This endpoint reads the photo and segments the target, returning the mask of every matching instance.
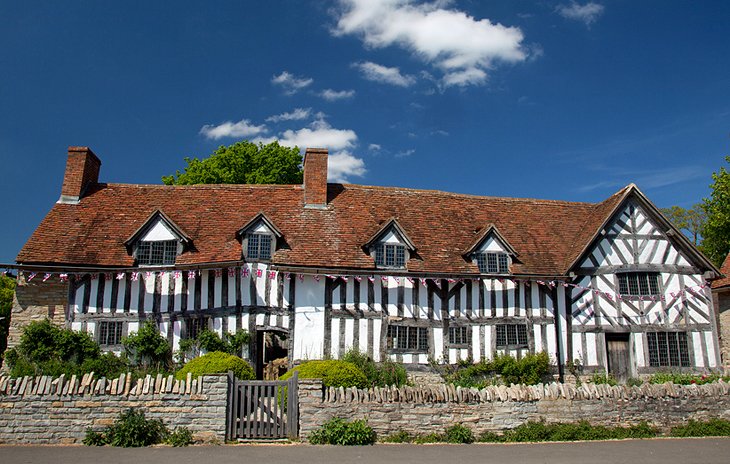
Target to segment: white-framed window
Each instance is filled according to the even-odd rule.
[[[620,295],[639,296],[648,296],[659,295],[659,273],[655,272],[628,272],[618,274],[619,290]]]
[[[171,265],[175,264],[178,248],[178,242],[175,240],[165,240],[161,241],[142,241],[138,242],[135,255],[138,265],[148,265],[152,266]]]
[[[121,345],[122,341],[124,325],[124,321],[101,321],[97,323],[97,341],[100,346],[112,346]]]
[[[477,263],[480,273],[489,274],[505,274],[509,273],[509,258],[506,253],[498,252],[481,252],[476,254]]]
[[[375,246],[375,262],[377,267],[394,268],[404,268],[406,261],[406,250],[404,245],[398,244],[382,243]]]
[[[246,258],[249,260],[270,260],[272,255],[272,237],[270,234],[262,233],[248,233],[246,236],[247,245],[246,246]]]
[[[470,342],[470,333],[471,335],[470,327],[466,326],[450,326],[449,329],[449,345],[468,345]]]
[[[496,324],[496,347],[499,349],[512,349],[527,348],[528,346],[527,327],[525,324]]]
[[[388,325],[387,346],[391,351],[398,352],[428,352],[428,328],[424,327],[418,327],[402,325]]]
[[[652,367],[690,367],[690,360],[686,332],[646,332],[647,344],[649,355],[649,365]]]

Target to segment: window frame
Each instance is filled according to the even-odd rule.
[[[382,242],[375,245],[374,250],[374,259],[376,267],[387,269],[405,269],[409,256],[407,248],[403,243],[390,243]],[[389,251],[391,251],[392,264],[388,264],[388,259]]]
[[[495,325],[495,345],[496,349],[510,350],[519,349],[529,349],[529,340],[528,327],[526,323],[500,323]],[[510,330],[514,330],[514,339],[516,343],[510,343]],[[504,343],[500,343],[500,339],[504,339]],[[505,332],[500,333],[501,329]]]
[[[429,327],[424,327],[411,325],[397,324],[390,324],[387,329],[386,344],[389,353],[420,354],[427,354],[429,351]],[[405,340],[405,343],[400,343],[400,340]],[[415,340],[415,346],[411,345]],[[400,346],[395,347],[396,343]],[[395,331],[395,337],[392,335]]]
[[[471,326],[460,326],[449,326],[448,338],[450,347],[461,348],[467,348],[471,345],[472,337],[472,333]]]
[[[185,319],[185,337],[182,339],[196,339],[199,335],[199,334],[205,330],[210,330],[210,322],[211,318],[208,316],[196,316]]]
[[[149,241],[143,240],[138,241],[135,247],[134,257],[137,265],[142,267],[146,266],[150,267],[169,266],[174,266],[179,255],[179,241],[176,239]],[[152,261],[156,252],[161,255],[161,260],[157,261]],[[163,245],[161,250],[155,250],[155,246]],[[170,260],[171,256],[174,259]]]
[[[474,254],[476,263],[480,273],[485,274],[505,275],[510,274],[510,269],[511,259],[509,254],[501,251],[483,251]],[[494,261],[494,272],[490,269],[492,258]]]
[[[122,339],[126,336],[127,326],[125,321],[113,320],[104,320],[96,322],[96,340],[100,347],[104,348],[117,347],[122,346]],[[109,327],[110,325],[114,327],[114,331],[110,332]],[[112,341],[117,341],[114,343],[109,343],[110,336],[113,338]]]
[[[264,232],[247,232],[244,237],[242,245],[242,249],[244,250],[244,256],[247,261],[269,262],[273,257],[276,246],[276,238],[272,233]],[[255,244],[256,254],[251,253],[252,249],[251,243],[253,238],[255,238],[256,246]],[[268,256],[262,256],[262,250],[266,250],[268,248]],[[269,241],[268,247],[263,245],[263,241]]]
[[[661,273],[648,271],[631,271],[629,272],[621,272],[616,274],[617,282],[617,287],[621,296],[644,297],[660,296],[662,292],[661,285]]]
[[[689,342],[689,334],[685,331],[655,331],[653,332],[646,332],[645,338],[648,356],[647,367],[658,368],[688,368],[693,367]],[[674,347],[677,353],[672,353]]]

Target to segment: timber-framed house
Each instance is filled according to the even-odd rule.
[[[579,361],[584,373],[609,372],[624,379],[663,370],[704,372],[720,367],[717,320],[708,284],[721,274],[659,211],[634,184],[628,186],[599,203],[484,197],[432,191],[327,183],[327,150],[310,149],[305,153],[303,185],[217,185],[175,186],[99,183],[100,160],[89,148],[71,146],[60,198],[16,257],[20,283],[11,329],[11,344],[17,340],[19,326],[37,316],[47,316],[74,329],[88,331],[108,349],[118,350],[121,337],[136,330],[142,321],[152,319],[173,346],[205,328],[221,333],[245,329],[252,335],[248,352],[259,373],[269,360],[267,338],[273,334],[285,341],[277,355],[287,357],[290,365],[304,359],[337,358],[353,346],[377,360],[391,359],[411,366],[483,358],[505,351],[517,356],[544,350],[563,374],[567,363]]]

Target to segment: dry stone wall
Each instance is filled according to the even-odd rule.
[[[31,443],[38,444],[81,443],[88,428],[98,431],[113,423],[121,411],[131,408],[139,408],[150,418],[159,418],[171,429],[180,426],[189,427],[197,441],[214,442],[223,442],[225,438],[226,412],[228,385],[227,376],[206,376],[179,381],[161,375],[133,380],[129,374],[123,374],[117,379],[94,378],[93,373],[78,379],[75,375],[70,378],[30,377],[16,378],[0,377],[0,443],[11,444]]]
[[[479,390],[444,385],[437,387],[389,387],[364,390],[353,388],[324,388],[319,380],[300,380],[299,388],[300,410],[300,435],[303,439],[331,418],[366,419],[380,437],[404,430],[411,434],[443,433],[450,425],[461,423],[471,428],[476,435],[486,431],[498,432],[516,427],[528,421],[571,422],[586,420],[594,424],[611,426],[634,424],[645,421],[665,429],[691,419],[730,418],[730,384],[721,381],[713,384],[684,386],[670,384],[656,385],[646,384],[636,387],[585,384],[580,387],[556,383],[532,386],[490,387]]]

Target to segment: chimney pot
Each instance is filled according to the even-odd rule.
[[[304,160],[304,203],[306,208],[325,209],[327,202],[327,181],[328,159],[328,150],[323,148],[307,148]]]
[[[61,196],[57,203],[77,204],[84,195],[87,189],[98,182],[99,173],[101,164],[99,159],[89,147],[79,146],[70,146],[68,149],[68,154],[65,173],[62,188]]]

